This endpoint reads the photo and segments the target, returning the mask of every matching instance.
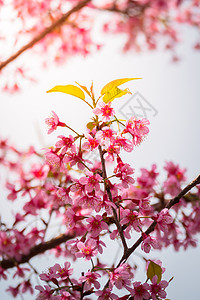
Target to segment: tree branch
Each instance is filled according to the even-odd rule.
[[[7,269],[14,267],[21,264],[29,262],[29,260],[37,255],[41,254],[48,250],[52,249],[61,244],[73,238],[74,236],[72,235],[62,234],[57,237],[43,243],[37,245],[30,249],[29,253],[25,255],[22,255],[20,260],[17,261],[17,260],[13,258],[7,259],[0,261],[0,267],[1,267],[6,270]]]
[[[14,54],[6,60],[0,63],[0,71],[11,62],[14,60],[24,52],[28,49],[32,47],[50,33],[54,31],[55,29],[63,24],[69,16],[78,11],[88,4],[91,0],[83,0],[76,5],[70,10],[66,13],[64,14],[57,20],[51,25],[45,29],[29,42],[25,45],[19,50]]]
[[[113,202],[112,196],[111,192],[110,187],[105,180],[107,177],[105,163],[101,146],[99,144],[99,148],[98,146],[101,162],[102,166],[103,178],[105,183],[104,183],[107,194],[110,201]],[[114,220],[116,225],[122,242],[124,249],[124,254],[125,254],[128,248],[127,245],[123,232],[122,228],[118,219],[116,210],[112,207],[113,214]]]
[[[179,202],[182,197],[194,187],[198,184],[200,184],[200,175],[199,175],[189,184],[174,198],[164,207],[170,209],[171,207]],[[132,245],[134,246],[130,247],[122,257],[120,261],[117,266],[118,267],[121,263],[126,261],[128,258],[142,242],[143,240],[142,236]],[[152,232],[153,232],[157,223],[156,221],[153,221],[151,225],[149,226],[145,232],[146,235],[148,235]]]

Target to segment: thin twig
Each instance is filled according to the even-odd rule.
[[[198,184],[200,184],[200,175],[199,175],[189,184],[175,197],[166,205],[166,208],[170,209],[171,207],[179,202],[182,197],[194,187]],[[128,258],[142,242],[143,240],[142,236],[131,246],[133,247],[128,248],[126,252],[122,257],[120,261],[117,266],[118,267],[121,263],[126,261]],[[155,222],[154,220],[150,226],[149,226],[145,232],[146,235],[148,235],[152,232],[153,232],[157,224],[156,220]]]

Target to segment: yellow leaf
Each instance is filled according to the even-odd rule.
[[[128,89],[122,90],[117,87],[113,87],[111,90],[107,91],[103,97],[103,101],[106,103],[110,102],[114,100],[116,98],[122,97],[124,95],[128,93],[131,94],[131,93]]]
[[[78,85],[90,96],[90,92],[88,90],[86,86],[81,85],[77,82],[76,81],[74,82]]]
[[[156,275],[157,275],[157,282],[158,284],[161,280],[162,276],[162,268],[157,264],[150,260],[150,261],[147,271],[147,276],[152,282],[152,278]]]
[[[117,79],[110,82],[103,87],[101,91],[101,95],[103,95],[107,92],[111,90],[112,88],[117,87],[122,84],[132,80],[143,79],[141,78],[124,78],[122,79]]]
[[[60,92],[68,94],[74,96],[83,100],[85,99],[85,95],[83,91],[78,87],[73,85],[58,85],[47,91],[47,93],[54,92]]]

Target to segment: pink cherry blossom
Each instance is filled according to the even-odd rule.
[[[5,290],[11,293],[14,298],[19,295],[19,286],[15,287],[12,287],[10,286]]]
[[[148,125],[151,123],[146,119],[144,118],[140,120],[138,120],[134,117],[132,117],[127,121],[125,129],[124,128],[123,133],[127,133],[127,132],[131,134],[133,138],[133,142],[135,146],[136,145],[140,144],[144,137],[148,134],[149,130],[147,126]]]
[[[54,266],[49,268],[48,271],[48,273],[44,273],[40,274],[40,278],[41,280],[45,280],[46,281],[51,280],[55,278],[58,278],[59,276],[59,274],[57,273],[60,269],[60,265],[59,264],[55,264]]]
[[[93,173],[88,171],[87,174],[86,172],[87,177],[82,177],[79,179],[79,183],[83,185],[85,185],[85,191],[89,193],[93,191],[93,190],[98,191],[100,190],[100,186],[99,182],[103,179],[102,178],[99,174],[93,174]]]
[[[30,269],[28,268],[22,268],[18,266],[17,267],[17,271],[14,273],[13,278],[17,277],[15,276],[23,277],[21,278],[25,277],[25,275],[24,271],[30,271]]]
[[[55,296],[51,294],[53,294],[53,290],[47,285],[46,285],[43,287],[39,285],[38,285],[34,288],[38,290],[39,290],[40,293],[37,295],[36,300],[43,300],[47,299],[52,300],[60,300],[60,296]]]
[[[7,274],[6,276],[5,271],[1,266],[0,269],[0,281],[2,277],[5,281],[7,278]]]
[[[76,257],[84,257],[86,261],[87,260],[90,260],[92,257],[97,255],[98,251],[96,247],[96,243],[95,240],[91,239],[89,239],[85,242],[87,243],[79,242],[77,243],[77,247],[79,250],[80,251],[76,253]]]
[[[10,192],[8,196],[7,195],[8,200],[15,201],[13,200],[17,199],[17,191],[14,184],[12,184],[8,182],[6,183],[6,187]]]
[[[56,141],[55,147],[58,148],[62,148],[61,153],[64,154],[66,153],[68,149],[72,149],[72,151],[75,151],[76,148],[74,142],[75,141],[73,136],[69,135],[69,137],[66,137],[62,135],[61,135],[57,137],[61,139],[57,142]]]
[[[181,185],[179,181],[176,176],[172,175],[171,176],[167,178],[167,179],[164,183],[164,193],[167,194],[171,194],[169,195],[174,196],[178,195],[181,190]]]
[[[69,162],[69,166],[72,167],[75,165],[77,165],[77,166],[80,170],[84,170],[85,168],[84,164],[83,164],[85,161],[82,156],[82,152],[78,152],[78,154],[74,148],[71,148],[70,151],[67,152],[63,159],[63,163],[64,163],[68,164]]]
[[[101,145],[104,145],[106,143],[113,143],[115,140],[116,131],[115,131],[109,127],[108,126],[104,126],[103,128],[96,133],[96,138],[101,141]]]
[[[52,117],[51,115],[50,117],[45,119],[45,123],[47,124],[48,128],[48,134],[49,134],[56,130],[58,126],[63,126],[61,127],[65,126],[65,124],[59,121],[59,119],[57,115],[54,111],[50,112],[52,113]]]
[[[111,102],[107,103],[103,102],[104,101],[99,101],[98,106],[98,107],[93,109],[93,113],[96,115],[102,115],[102,121],[106,122],[109,121],[112,116],[114,116],[115,112],[113,108],[111,106]]]
[[[106,288],[101,291],[97,291],[95,294],[98,296],[98,300],[107,300],[111,299],[115,300],[119,299],[117,295],[111,292],[113,291],[109,288]]]
[[[131,289],[130,288],[131,296],[134,297],[134,300],[138,300],[149,299],[150,297],[150,295],[148,291],[149,289],[149,284],[146,283],[142,284],[140,284],[142,283],[141,282],[137,282],[137,281],[133,283],[133,287],[135,288]]]
[[[86,137],[87,141],[83,143],[82,148],[88,150],[90,150],[91,151],[95,149],[99,146],[99,142],[96,137],[93,137],[89,134],[87,134]]]
[[[30,282],[30,280],[27,280],[23,282],[21,286],[22,288],[22,293],[26,293],[28,290],[32,295],[34,292],[33,288]]]
[[[168,286],[168,282],[164,280],[163,280],[158,283],[157,282],[158,278],[156,274],[152,279],[152,284],[150,284],[150,292],[152,300],[157,300],[158,298],[158,297],[162,299],[165,299],[167,294],[165,293],[167,292],[163,290]]]
[[[66,279],[73,274],[73,269],[71,268],[70,270],[71,263],[69,262],[65,262],[64,265],[64,267],[59,266],[59,267],[57,271],[57,275],[59,275],[62,280],[65,280]]]
[[[123,287],[127,288],[126,287],[130,286],[130,275],[127,269],[127,264],[121,264],[118,268],[114,269],[114,271],[110,273],[110,287],[113,287],[114,284],[118,289],[122,289]]]
[[[32,167],[31,172],[35,177],[42,180],[43,179],[45,179],[48,174],[49,170],[50,169],[48,165],[34,164]]]
[[[120,178],[121,182],[123,188],[128,188],[130,184],[132,184],[134,183],[134,179],[130,176],[128,176],[133,174],[135,170],[132,168],[131,168],[129,164],[124,164],[120,158],[117,158],[117,161],[118,163],[114,170],[114,172],[116,175],[116,177]]]
[[[118,145],[112,144],[106,149],[106,153],[104,154],[104,158],[109,161],[114,161],[115,156],[119,154],[120,152],[120,147]]]
[[[49,164],[49,165],[55,169],[59,169],[59,168],[61,164],[61,160],[59,156],[55,150],[51,149],[47,149],[45,153],[45,156],[46,160]]]
[[[166,232],[168,229],[168,225],[172,223],[173,223],[173,219],[169,213],[168,209],[166,208],[164,209],[160,212],[156,218],[158,228],[164,232]]]
[[[152,246],[154,249],[158,249],[159,248],[159,244],[156,238],[149,235],[147,236],[144,232],[143,235],[143,241],[141,245],[141,249],[146,253],[149,253],[151,249]]]
[[[133,146],[134,146],[132,142],[129,140],[121,136],[117,136],[114,141],[114,144],[121,147],[121,148],[127,152],[131,152],[133,150]]]
[[[122,211],[122,214],[120,223],[121,225],[128,224],[128,225],[124,233],[126,237],[130,239],[131,237],[129,232],[130,232],[132,228],[136,231],[139,232],[140,232],[141,225],[142,225],[140,220],[139,217],[139,213],[136,211],[132,211],[128,209],[126,209]]]
[[[82,276],[79,279],[79,280],[82,284],[84,281],[84,290],[86,290],[86,291],[91,289],[92,287],[93,284],[94,286],[97,290],[100,288],[100,283],[96,280],[102,276],[99,273],[95,272],[89,272],[91,271],[87,272]]]
[[[90,232],[92,237],[97,237],[99,235],[102,230],[108,230],[108,226],[103,220],[102,216],[98,215],[97,215],[94,217],[88,218],[87,221],[89,223],[87,227],[88,231]]]

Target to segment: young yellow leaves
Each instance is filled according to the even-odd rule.
[[[122,90],[117,87],[113,87],[112,89],[106,92],[103,98],[103,101],[106,103],[113,101],[115,98],[119,98],[128,93],[131,94],[131,93],[128,89]]]
[[[102,97],[104,94],[103,100],[106,104],[107,103],[114,100],[116,98],[118,98],[128,93],[130,93],[131,94],[129,90],[128,89],[122,90],[118,88],[118,86],[129,81],[133,80],[142,79],[140,78],[125,78],[121,79],[117,79],[112,81],[107,84],[102,88],[101,93]]]
[[[83,100],[85,100],[85,95],[83,91],[78,87],[73,85],[58,85],[56,86],[51,89],[47,91],[47,93],[54,92],[60,92],[74,96]]]
[[[78,85],[90,96],[90,92],[88,90],[86,86],[81,85],[77,82],[76,81],[74,82]]]
[[[101,91],[101,95],[103,95],[107,92],[111,90],[112,88],[117,87],[123,84],[124,83],[125,83],[132,80],[143,79],[141,78],[124,78],[122,79],[117,79],[110,82],[103,87]]]
[[[157,282],[158,284],[161,280],[162,276],[162,268],[157,264],[150,260],[150,261],[147,271],[147,276],[152,282],[152,278],[156,275],[157,275]]]

